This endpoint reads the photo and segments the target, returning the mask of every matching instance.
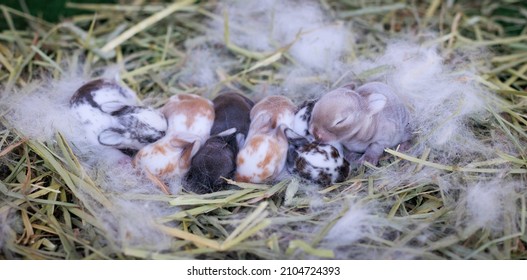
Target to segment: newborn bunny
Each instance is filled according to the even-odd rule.
[[[70,100],[70,106],[76,116],[82,123],[86,140],[90,143],[113,147],[122,151],[133,150],[137,150],[149,143],[153,142],[163,136],[167,126],[164,116],[155,110],[150,108],[144,107],[138,105],[139,101],[135,93],[130,89],[119,84],[114,80],[98,79],[89,82],[80,87],[75,93]]]
[[[191,135],[200,139],[203,144],[210,135],[210,134],[215,115],[213,104],[211,101],[200,96],[192,94],[177,94],[179,95],[172,96],[166,104],[162,107],[161,111],[167,119],[168,123],[168,127],[167,134],[178,135]]]
[[[166,180],[173,177],[181,177],[189,170],[192,157],[197,153],[201,145],[209,137],[214,118],[214,109],[211,101],[199,96],[190,94],[180,94],[171,97],[161,110],[165,116],[168,122],[168,128],[165,136],[156,142],[142,148],[135,157],[133,162],[135,166],[140,168],[155,182],[166,192],[169,192],[161,180]]]
[[[296,107],[290,99],[284,96],[268,96],[257,103],[252,109],[250,113],[250,118],[253,123],[259,116],[266,116],[270,121],[269,125],[263,127],[273,129],[277,127],[282,124],[288,127],[292,126],[294,119],[294,115],[296,111]],[[252,123],[249,131],[253,127]]]
[[[215,119],[211,130],[211,134],[219,134],[209,138],[198,152],[192,159],[191,166],[185,178],[185,188],[198,193],[204,193],[217,191],[223,189],[227,184],[221,177],[232,179],[236,168],[236,158],[239,148],[239,144],[247,135],[250,124],[250,111],[254,104],[251,100],[235,92],[228,92],[220,95],[213,100],[215,112]]]
[[[355,153],[364,153],[358,162],[367,161],[376,165],[385,148],[392,147],[409,140],[411,135],[408,128],[409,120],[409,113],[392,88],[383,83],[377,82],[371,82],[357,88],[353,85],[343,86],[323,95],[313,108],[312,117],[308,131],[318,140],[325,143],[339,142],[349,151]]]
[[[80,87],[74,94],[70,100],[70,105],[73,107],[78,107],[83,105],[87,105],[100,111],[106,113],[110,113],[120,108],[125,105],[138,105],[139,101],[135,93],[129,88],[119,84],[117,80],[101,79],[97,79],[89,82]]]
[[[350,170],[350,164],[343,156],[338,149],[328,144],[323,144],[316,141],[310,141],[306,138],[296,133],[290,129],[285,129],[285,135],[287,136],[289,143],[287,162],[287,168],[292,173],[296,173],[303,178],[323,186],[327,186],[337,182],[341,182],[347,178]]]
[[[309,123],[311,119],[312,111],[317,99],[311,99],[313,100],[308,100],[303,103],[300,108],[296,113],[294,119],[293,125],[292,127],[293,131],[302,136],[310,139],[314,137],[309,133]]]
[[[213,135],[220,133],[234,127],[237,133],[242,133],[246,138],[250,124],[250,112],[254,104],[254,102],[240,94],[233,92],[228,92],[218,95],[213,101],[215,113],[215,119],[210,134]]]
[[[256,104],[251,111],[251,123],[246,141],[243,147],[238,154],[236,162],[237,163],[236,178],[239,181],[257,183],[268,181],[275,179],[279,176],[284,167],[287,155],[288,142],[284,134],[284,129],[288,127],[292,126],[296,108],[289,98],[281,96],[270,96],[265,98]]]
[[[191,158],[197,153],[200,147],[200,139],[188,139],[180,138],[174,135],[170,134],[162,138],[156,142],[146,146],[140,150],[135,156],[133,162],[134,166],[141,168],[151,180],[157,183],[165,193],[168,193],[168,189],[162,181],[176,176],[181,177],[187,172],[190,167]]]
[[[159,112],[152,109],[139,106],[125,106],[111,114],[113,116],[117,118],[117,125],[114,125],[104,130],[99,134],[98,139],[99,143],[103,145],[110,146],[120,149],[131,149],[138,150],[150,143],[152,143],[164,136],[167,128],[167,123],[165,117]]]
[[[215,192],[224,188],[227,184],[223,178],[227,178],[232,179],[236,170],[236,156],[238,152],[238,145],[235,132],[236,128],[232,128],[218,135],[211,136],[192,158],[190,167],[185,177],[184,184],[185,189],[200,194]]]

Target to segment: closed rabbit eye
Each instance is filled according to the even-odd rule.
[[[337,126],[342,125],[348,118],[348,116],[344,117],[340,119],[336,122],[335,123],[334,125]]]

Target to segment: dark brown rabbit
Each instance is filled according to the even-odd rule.
[[[215,119],[211,131],[211,136],[192,159],[190,168],[185,177],[184,184],[185,189],[198,193],[208,193],[218,191],[228,187],[223,178],[233,179],[236,168],[236,157],[240,147],[243,143],[249,129],[250,123],[250,111],[254,104],[251,100],[235,92],[227,92],[220,95],[213,100],[215,112]]]

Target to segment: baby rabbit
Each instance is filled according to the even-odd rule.
[[[167,128],[167,123],[165,118],[159,111],[139,106],[125,106],[111,114],[117,118],[117,125],[115,125],[102,131],[98,136],[98,140],[100,144],[114,147],[118,149],[129,149],[138,150],[150,143],[152,143],[164,136]]]
[[[250,113],[250,118],[252,122],[261,116],[265,116],[265,118],[269,118],[270,122],[269,126],[265,127],[273,129],[277,127],[282,124],[288,127],[292,126],[294,119],[294,115],[296,111],[296,107],[290,99],[284,96],[268,96],[257,103],[252,109]],[[251,122],[251,126],[249,130],[254,126]]]
[[[308,100],[303,103],[300,107],[300,109],[296,112],[292,128],[294,132],[295,132],[301,136],[306,137],[312,140],[313,136],[309,132],[309,123],[311,119],[312,112],[315,102],[316,104],[317,99],[311,99],[313,100]]]
[[[178,135],[190,135],[199,138],[203,144],[209,136],[215,116],[213,104],[211,101],[200,96],[192,94],[177,94],[179,95],[172,96],[166,104],[162,107],[161,111],[165,116],[168,122],[168,129],[167,134]]]
[[[309,128],[309,132],[319,141],[326,143],[339,142],[351,153],[364,153],[358,162],[369,161],[372,165],[376,165],[385,148],[393,147],[403,142],[410,140],[409,123],[409,113],[392,88],[382,82],[371,82],[357,88],[353,84],[341,87],[325,94],[315,103]]]
[[[250,114],[251,118],[251,123],[246,141],[238,154],[236,161],[237,166],[236,175],[236,180],[245,182],[260,183],[276,179],[280,174],[284,167],[287,155],[288,142],[284,134],[284,129],[292,126],[296,107],[291,100],[283,96],[270,96],[263,99],[253,107]]]
[[[223,132],[231,128],[236,128],[236,133],[240,133],[246,137],[250,126],[250,111],[254,105],[253,101],[242,95],[235,92],[228,92],[218,95],[213,101],[215,113],[215,119],[210,134],[213,135]]]
[[[209,138],[198,152],[192,159],[190,168],[186,176],[184,185],[186,189],[198,193],[206,193],[220,190],[228,184],[221,177],[232,179],[236,168],[236,158],[240,144],[247,135],[250,124],[250,111],[254,104],[251,100],[235,92],[228,92],[220,95],[213,100],[215,115],[215,119],[211,131],[212,137]]]
[[[182,177],[189,170],[192,157],[197,153],[201,145],[209,136],[214,118],[214,109],[211,101],[199,96],[190,94],[181,94],[171,97],[161,110],[165,116],[168,122],[168,128],[165,136],[156,142],[146,146],[139,151],[135,157],[133,162],[135,166],[140,168],[167,193],[168,191],[162,181],[167,180],[173,177]]]
[[[169,134],[159,140],[142,148],[135,156],[133,160],[133,165],[142,169],[149,178],[154,182],[167,194],[169,194],[168,189],[163,181],[175,177],[182,177],[188,171],[192,157],[197,153],[200,147],[200,140],[195,138],[191,139],[178,138],[177,136]]]
[[[296,174],[305,179],[320,185],[325,186],[344,181],[348,176],[350,169],[350,164],[343,156],[338,149],[329,144],[325,144],[315,141],[310,141],[306,138],[296,133],[290,129],[286,129],[285,134],[289,142],[287,165],[289,172]]]
[[[139,100],[135,92],[130,89],[129,88],[119,84],[117,80],[101,79],[97,79],[89,82],[80,87],[74,94],[70,100],[70,105],[73,107],[77,107],[83,105],[87,105],[100,111],[106,113],[110,113],[117,110],[125,105],[138,105]]]
[[[232,128],[217,135],[211,136],[193,157],[191,161],[190,167],[185,177],[183,186],[186,190],[201,194],[215,192],[223,189],[228,185],[223,178],[233,179],[236,168],[236,156],[238,152],[238,145],[236,137],[236,129]]]
[[[135,151],[150,143],[155,141],[163,136],[167,127],[167,123],[165,117],[160,113],[153,109],[145,107],[139,106],[139,101],[135,93],[131,89],[120,85],[116,80],[98,79],[89,82],[80,87],[74,94],[70,100],[70,106],[76,116],[81,122],[83,126],[85,139],[90,143],[113,147],[124,152],[130,150]]]

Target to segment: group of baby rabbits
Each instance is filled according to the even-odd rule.
[[[197,193],[209,193],[224,189],[229,185],[225,179],[233,179],[240,182],[265,183],[281,179],[288,173],[296,174],[302,178],[324,186],[344,181],[350,173],[350,159],[358,164],[366,161],[376,165],[385,148],[392,147],[410,140],[408,111],[391,88],[385,84],[378,82],[367,83],[357,88],[353,83],[330,91],[317,100],[309,100],[298,108],[288,97],[276,95],[266,97],[256,103],[241,94],[234,92],[221,93],[211,101],[195,94],[179,94],[171,97],[165,105],[158,110],[142,105],[135,92],[115,80],[99,79],[86,83],[77,90],[70,100],[70,106],[82,125],[85,140],[124,158],[133,157],[132,164],[168,193],[166,182],[181,177],[184,189]]]

